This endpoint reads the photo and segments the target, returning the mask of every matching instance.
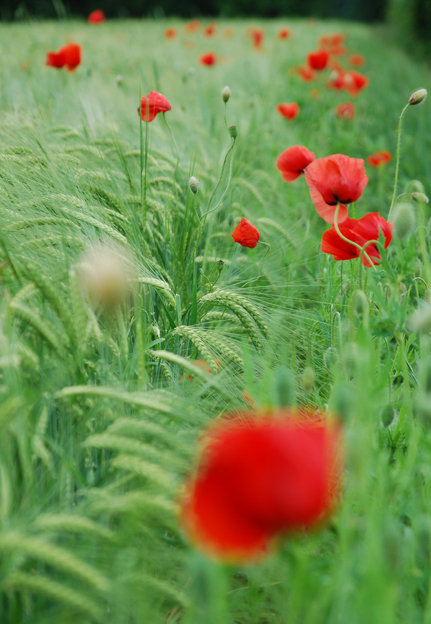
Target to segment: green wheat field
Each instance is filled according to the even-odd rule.
[[[430,70],[407,56],[383,29],[334,22],[274,21],[252,23],[266,29],[262,49],[254,50],[244,21],[220,22],[214,38],[184,34],[183,21],[111,21],[97,26],[67,21],[0,24],[0,624],[431,624],[431,359],[429,295],[431,275],[429,205],[412,200],[411,192],[431,193],[431,120],[429,101],[408,108],[403,121],[398,191],[415,216],[406,233],[395,237],[375,271],[356,260],[337,262],[320,250],[322,233],[329,227],[315,211],[304,177],[287,185],[274,163],[288,146],[303,145],[320,157],[338,153],[364,159],[370,182],[349,216],[377,212],[387,218],[394,188],[399,115],[414,90],[431,88]],[[230,413],[250,410],[250,402],[259,410],[296,405],[336,413],[344,424],[346,463],[341,501],[331,520],[318,530],[281,539],[270,556],[257,563],[233,565],[207,557],[191,544],[179,520],[177,506],[183,482],[195,463],[197,440],[210,422]],[[307,84],[291,69],[303,64],[322,34],[343,32],[348,53],[365,57],[364,73],[371,83],[356,97],[326,88],[329,71]],[[103,310],[86,295],[84,268],[90,266],[95,284],[105,268],[97,264],[97,251],[115,250],[130,269],[121,286],[131,286],[121,306]],[[82,63],[73,73],[45,66],[46,53],[72,41],[82,45]],[[140,98],[152,90],[163,93],[173,108],[147,125],[137,114]],[[250,250],[233,242],[231,233],[243,216],[259,230],[263,244]],[[279,102],[298,102],[301,113],[290,122],[275,111]],[[377,150],[392,152],[391,163],[373,169],[365,159]],[[334,107],[349,100],[356,106],[354,119],[338,119]],[[215,66],[203,66],[198,59],[209,50],[217,54]],[[276,38],[282,25],[292,29],[288,40]],[[232,94],[225,108],[220,92],[227,84]],[[177,28],[177,37],[168,40],[162,35],[168,26]],[[188,188],[191,175],[199,181],[196,195]],[[226,26],[235,30],[231,39],[221,35]],[[238,128],[233,142],[226,125]],[[204,359],[208,368],[193,365]]]

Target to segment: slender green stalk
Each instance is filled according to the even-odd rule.
[[[232,138],[232,143],[230,147],[225,156],[223,163],[221,172],[220,177],[216,186],[214,189],[207,206],[207,211],[202,215],[201,220],[202,221],[211,213],[215,211],[219,207],[227,192],[230,185],[231,177],[232,173],[233,157],[231,160],[228,181],[225,190],[222,195],[220,199],[214,208],[210,208],[215,194],[219,187],[223,178],[224,171],[228,157],[234,148],[236,140],[235,138]]]
[[[397,150],[396,159],[395,177],[394,186],[394,190],[390,209],[388,215],[388,220],[390,219],[395,203],[397,194],[398,180],[399,173],[400,153],[401,138],[402,128],[402,121],[405,113],[410,105],[408,102],[402,111],[399,119],[398,130]]]

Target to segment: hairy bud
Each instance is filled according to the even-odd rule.
[[[366,316],[369,310],[369,305],[367,297],[363,290],[358,289],[354,294],[352,304],[353,309],[356,316],[361,317]]]
[[[419,203],[423,203],[427,204],[429,203],[429,199],[424,193],[418,192],[413,192],[411,195],[412,199],[416,202]]]
[[[230,129],[229,130],[230,135],[234,140],[238,135],[238,134],[236,126],[232,126],[228,128]]]
[[[131,268],[132,263],[117,249],[108,245],[100,245],[88,250],[76,268],[80,277],[81,288],[93,304],[107,310],[113,310],[122,304],[126,300],[129,290],[129,279],[132,273]]]
[[[409,104],[412,105],[416,105],[421,103],[426,100],[428,94],[426,89],[419,89],[412,94],[409,99]]]
[[[405,238],[410,235],[414,227],[415,223],[415,215],[414,210],[411,204],[405,203],[401,203],[396,206],[393,218],[394,232],[397,237],[401,239]]]
[[[189,180],[189,187],[193,194],[196,194],[198,191],[199,187],[199,183],[198,179],[194,176],[191,176]]]
[[[323,361],[325,366],[328,370],[330,369],[338,363],[339,358],[337,349],[333,347],[329,347],[325,352],[323,357]]]
[[[222,89],[221,93],[223,101],[223,102],[227,103],[230,98],[231,94],[231,91],[229,87],[227,86],[226,86]]]

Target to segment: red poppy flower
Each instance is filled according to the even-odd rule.
[[[364,166],[364,160],[352,158],[341,154],[336,154],[327,157],[314,160],[304,171],[307,183],[309,187],[311,198],[320,216],[329,223],[333,223],[337,204],[341,203],[337,222],[342,223],[347,217],[347,209],[345,205],[354,202],[359,199],[368,181]]]
[[[352,54],[349,59],[349,63],[351,66],[358,67],[364,66],[366,62],[364,57],[362,55],[358,54]]]
[[[354,104],[350,102],[346,102],[346,103],[339,104],[335,109],[335,110],[337,117],[344,119],[350,120],[354,118],[355,114],[355,108]]]
[[[255,28],[251,31],[251,36],[253,44],[254,49],[261,49],[262,47],[264,35],[265,34],[263,29],[259,29]]]
[[[276,167],[280,170],[282,178],[287,182],[292,182],[304,173],[304,169],[312,162],[315,160],[315,154],[302,146],[294,146],[287,149],[277,158]]]
[[[200,21],[198,20],[193,20],[184,25],[184,29],[186,33],[190,34],[198,31],[201,25]]]
[[[244,218],[243,217],[238,225],[237,225],[232,234],[234,241],[245,247],[252,248],[256,247],[260,237],[260,235],[258,231],[249,221]]]
[[[347,50],[345,46],[341,44],[331,46],[328,50],[329,54],[335,56],[344,56],[347,52]]]
[[[328,88],[336,90],[341,90],[345,89],[344,72],[338,69],[334,69],[331,73],[328,80],[327,84]]]
[[[176,37],[177,36],[177,32],[175,28],[166,28],[164,32],[164,37],[168,39],[172,39]]]
[[[203,31],[203,36],[208,37],[214,36],[216,32],[216,25],[214,24],[209,24]]]
[[[60,68],[66,67],[67,71],[74,71],[78,67],[81,62],[81,45],[70,43],[60,48],[57,53],[48,51],[45,65]]]
[[[378,167],[389,163],[392,159],[392,154],[387,151],[377,151],[372,155],[367,158],[368,163],[374,167]]]
[[[369,85],[369,80],[367,77],[360,73],[352,70],[344,74],[344,79],[345,87],[349,94],[354,97],[358,96],[361,91]]]
[[[103,11],[99,9],[95,10],[89,14],[87,19],[88,23],[93,24],[99,24],[105,21],[105,16]]]
[[[304,66],[299,68],[299,75],[301,79],[305,82],[310,82],[314,81],[316,76],[316,72],[310,68],[306,66]]]
[[[321,50],[316,52],[307,54],[307,60],[308,66],[312,69],[317,71],[321,71],[325,69],[328,63],[329,59],[329,54],[326,50]]]
[[[141,119],[144,121],[151,122],[160,112],[164,113],[171,110],[171,106],[169,102],[166,97],[159,93],[155,91],[151,91],[148,95],[141,98],[141,105],[137,112],[141,114]]]
[[[225,420],[209,429],[201,441],[201,458],[196,472],[187,483],[181,505],[182,522],[192,540],[204,550],[225,559],[236,560],[250,559],[267,552],[276,533],[297,531],[312,528],[326,519],[335,506],[340,489],[342,462],[340,427],[312,414],[282,411],[278,416],[262,415],[258,419],[245,414]]]
[[[202,55],[199,60],[201,64],[208,66],[213,66],[216,62],[216,56],[213,52],[209,52]]]
[[[345,36],[341,33],[337,33],[332,35],[324,35],[319,38],[319,43],[322,49],[327,49],[339,45],[343,44],[345,40]]]
[[[350,240],[358,244],[362,247],[369,241],[379,240],[380,230],[383,234],[385,241],[384,247],[387,248],[392,239],[392,231],[393,227],[391,222],[387,222],[381,215],[375,213],[369,213],[360,219],[355,219],[347,218],[339,227],[341,234]],[[340,238],[333,225],[332,228],[324,233],[322,239],[321,248],[324,253],[331,254],[336,261],[347,260],[360,257],[361,253],[358,248]],[[380,254],[375,243],[366,246],[365,250],[373,264],[378,264],[381,259]],[[368,260],[363,254],[362,261],[365,266],[371,266]]]
[[[280,115],[284,117],[289,120],[293,120],[298,116],[300,109],[299,105],[296,103],[281,103],[276,106],[276,109]]]
[[[286,39],[290,37],[291,36],[291,32],[290,29],[286,28],[282,28],[278,31],[277,36],[277,38],[280,39]]]

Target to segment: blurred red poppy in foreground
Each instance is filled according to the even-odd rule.
[[[392,154],[387,151],[377,151],[372,155],[368,156],[367,161],[370,165],[374,167],[379,167],[388,164],[392,159]]]
[[[300,109],[299,105],[296,103],[281,103],[276,106],[276,109],[280,115],[289,120],[292,120],[298,116]]]
[[[181,503],[181,517],[183,525],[192,541],[203,550],[226,560],[238,561],[255,558],[268,552],[277,533],[291,533],[314,527],[326,519],[334,509],[340,492],[342,464],[342,443],[340,426],[310,413],[284,411],[275,415],[264,414],[252,416],[248,413],[234,416],[211,427],[202,438],[200,444],[200,460],[195,474],[187,481]]]
[[[362,55],[358,54],[354,54],[350,56],[349,60],[349,64],[352,66],[356,67],[360,67],[365,65],[365,59]]]
[[[305,170],[305,176],[310,192],[311,198],[320,216],[329,223],[333,223],[337,204],[341,204],[339,209],[338,224],[346,220],[348,212],[345,204],[352,203],[359,199],[368,181],[364,166],[364,160],[352,158],[341,154],[336,154],[327,157],[314,160]]]
[[[105,16],[103,11],[101,10],[95,10],[89,14],[87,19],[88,23],[95,25],[95,24],[99,24],[105,21]]]
[[[312,69],[317,71],[321,71],[325,69],[328,63],[329,59],[329,53],[325,50],[320,50],[313,53],[309,53],[307,56],[307,60],[308,66]]]
[[[355,108],[354,104],[350,102],[345,102],[347,103],[342,103],[337,106],[336,106],[335,110],[337,117],[350,120],[354,118],[355,114]]]
[[[341,234],[362,247],[369,241],[375,241],[379,239],[380,231],[382,231],[385,241],[384,247],[387,248],[392,239],[392,223],[387,221],[377,213],[369,213],[360,219],[355,219],[347,218],[339,227]],[[356,247],[340,238],[333,225],[331,229],[325,232],[322,237],[321,250],[325,253],[333,255],[334,260],[339,261],[352,259],[360,257],[361,251]],[[378,264],[382,257],[377,249],[376,244],[368,244],[365,249],[373,264]],[[371,266],[368,260],[363,254],[362,261],[365,266]]]
[[[315,154],[302,146],[292,146],[284,151],[277,159],[276,166],[279,170],[283,179],[287,182],[292,182],[304,173],[304,169],[312,162],[315,160]]]
[[[164,37],[168,39],[172,39],[176,37],[177,35],[176,29],[174,28],[166,28],[164,32]]]
[[[216,62],[216,56],[213,52],[209,52],[202,55],[199,60],[201,64],[208,66],[213,66]]]
[[[291,32],[290,29],[286,28],[283,28],[278,31],[277,36],[278,39],[286,39],[290,37],[291,36]]]
[[[140,114],[143,121],[151,122],[160,113],[164,113],[171,110],[171,106],[169,102],[166,97],[159,93],[155,91],[151,91],[148,95],[141,98],[141,106],[137,109]]]
[[[237,225],[232,234],[234,241],[245,247],[252,248],[256,247],[260,237],[260,235],[258,231],[249,221],[244,218],[243,217],[238,225]]]
[[[70,72],[75,70],[81,64],[81,45],[70,43],[60,48],[57,53],[53,52],[48,52],[45,64],[47,66],[51,66],[57,68],[61,68],[65,67]]]

